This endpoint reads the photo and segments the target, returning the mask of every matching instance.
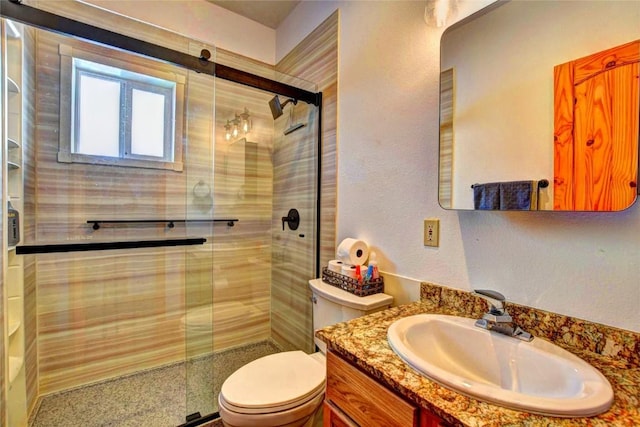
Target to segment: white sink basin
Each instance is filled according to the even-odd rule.
[[[387,336],[391,348],[409,365],[423,375],[460,393],[509,408],[550,416],[569,417],[591,416],[599,414],[609,409],[613,401],[613,393],[610,383],[602,374],[588,363],[569,352],[540,338],[527,342],[475,327],[473,319],[445,315],[421,314],[399,319],[390,326]]]

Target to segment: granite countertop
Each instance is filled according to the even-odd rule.
[[[316,331],[316,336],[326,342],[329,348],[361,368],[371,376],[406,398],[431,411],[454,426],[486,427],[491,426],[526,426],[530,427],[553,426],[640,426],[640,367],[632,358],[620,357],[620,348],[625,346],[618,345],[614,356],[608,355],[600,348],[592,352],[586,344],[585,349],[571,348],[563,342],[555,342],[585,360],[601,371],[609,380],[614,390],[614,402],[609,411],[598,416],[586,418],[561,418],[541,416],[509,409],[480,401],[455,392],[436,383],[419,374],[407,365],[393,352],[387,341],[387,329],[396,319],[420,313],[435,313],[472,317],[467,310],[439,306],[425,300],[396,307]],[[635,352],[639,351],[637,343],[633,342]]]

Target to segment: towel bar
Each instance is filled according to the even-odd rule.
[[[538,188],[545,188],[549,186],[549,182],[547,179],[543,179],[538,181]],[[472,186],[471,184],[471,188],[475,188],[473,187],[476,185],[478,184],[473,184]]]
[[[188,220],[180,219],[182,220],[160,219],[140,219],[138,220],[86,220],[87,224],[93,224],[92,229],[96,230],[100,229],[100,224],[121,224],[144,223],[161,223],[166,222],[168,228],[174,228],[176,223],[201,222],[225,222],[229,227],[233,227],[239,219],[194,219]]]

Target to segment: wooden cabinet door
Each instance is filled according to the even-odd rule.
[[[418,407],[406,401],[331,351],[327,353],[327,378],[326,399],[333,405],[342,411],[357,425],[364,427],[413,427],[419,425],[419,411]]]
[[[570,210],[607,211],[624,209],[634,202],[637,194],[638,150],[640,111],[640,40],[556,66],[554,72],[554,210]]]

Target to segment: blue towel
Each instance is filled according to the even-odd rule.
[[[474,208],[480,210],[537,210],[537,181],[513,181],[511,182],[501,182],[478,184],[473,184],[474,198]]]
[[[483,184],[473,184],[474,200],[474,208],[480,210],[496,210],[500,209],[500,183],[487,183]]]
[[[537,210],[537,181],[514,181],[500,183],[500,210]]]

